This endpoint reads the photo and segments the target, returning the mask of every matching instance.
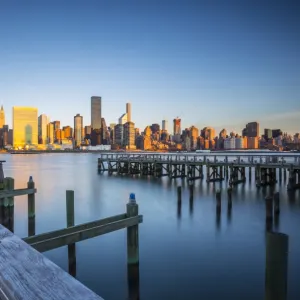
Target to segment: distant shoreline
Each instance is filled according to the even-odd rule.
[[[244,150],[246,151],[238,150],[218,150],[207,152],[201,152],[169,151],[130,151],[108,150],[67,150],[69,151],[61,150],[39,150],[29,151],[31,150],[23,151],[10,151],[0,152],[0,154],[24,155],[51,154],[55,154],[59,153],[70,154],[70,153],[75,154],[98,153],[107,154],[111,153],[118,154],[126,154],[130,153],[141,154],[179,154],[186,155],[184,154],[205,155],[212,155],[222,153],[251,153],[263,154],[274,153],[300,153],[300,151],[266,151],[263,149],[259,149],[257,150]]]

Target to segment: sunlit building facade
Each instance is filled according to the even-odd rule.
[[[97,96],[92,96],[91,99],[91,125],[92,129],[101,129],[101,120],[102,116],[101,109],[101,97]]]
[[[47,115],[43,114],[41,114],[38,118],[38,143],[41,144],[46,144],[47,142],[47,126],[49,122],[49,117]]]
[[[14,106],[13,109],[13,146],[16,148],[22,148],[26,146],[36,146],[38,143],[38,109],[31,107],[18,107]]]
[[[54,142],[54,124],[52,123],[48,123],[47,126],[47,143],[49,144],[53,144]]]
[[[83,138],[82,134],[83,124],[83,117],[78,114],[74,117],[74,146],[76,147],[80,147]]]
[[[0,112],[0,128],[4,128],[3,127],[5,124],[5,112],[2,104]]]

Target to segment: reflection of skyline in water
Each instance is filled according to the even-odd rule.
[[[254,184],[254,173],[250,184],[248,176],[245,184],[241,184],[232,190],[232,211],[228,211],[227,186],[225,182],[207,184],[205,180],[195,182],[192,202],[188,185],[179,179],[171,181],[167,178],[157,179],[97,174],[97,155],[89,154],[49,154],[45,155],[5,155],[3,159],[7,161],[4,165],[5,176],[15,177],[15,188],[22,188],[26,186],[29,176],[33,176],[38,192],[36,196],[36,234],[65,227],[65,189],[75,189],[75,225],[124,212],[129,193],[135,191],[140,212],[145,217],[140,227],[140,298],[145,299],[167,299],[224,298],[238,299],[236,295],[244,295],[243,299],[260,299],[264,298],[265,266],[265,210],[264,197],[274,191],[280,191],[281,213],[278,220],[273,219],[273,230],[289,234],[291,243],[289,262],[289,279],[288,290],[290,298],[300,295],[300,289],[297,284],[297,274],[299,262],[300,246],[298,236],[300,205],[299,190],[292,193],[286,191],[286,182],[283,177],[275,188],[268,187],[257,189]],[[128,294],[125,232],[123,230],[76,244],[77,278],[105,299],[125,299]],[[27,236],[27,197],[23,196],[15,199],[15,233],[22,237]],[[67,246],[44,254],[64,269],[68,271]],[[217,224],[215,192],[221,188],[222,206],[220,217]],[[180,207],[180,219],[177,197],[177,185],[182,185],[182,199]],[[216,282],[220,282],[218,289],[214,288]]]

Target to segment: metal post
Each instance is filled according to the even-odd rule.
[[[74,205],[74,191],[72,190],[67,190],[66,193],[66,218],[67,228],[69,227],[73,227],[75,224],[75,220],[74,216],[75,212]],[[69,245],[68,246],[68,260],[69,274],[73,276],[74,277],[76,277],[76,244],[74,243]]]
[[[28,194],[28,236],[34,236],[35,234],[35,193],[31,193],[33,194]],[[35,184],[31,175],[27,184],[28,189],[33,189],[35,188]]]
[[[138,225],[134,225],[134,226],[127,227],[127,261],[128,265],[132,265],[139,264],[139,232]],[[135,194],[130,194],[130,195],[128,204],[126,205],[127,211],[127,217],[131,217],[138,216],[138,206],[136,202]]]
[[[287,300],[287,286],[288,264],[288,246],[289,242],[288,235],[280,233],[269,232],[271,233],[267,233],[266,256],[266,266],[265,289],[265,300]]]

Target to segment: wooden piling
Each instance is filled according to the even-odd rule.
[[[279,192],[275,192],[277,193],[274,193],[274,211],[275,215],[279,215],[280,213],[280,197]]]
[[[4,161],[0,161],[0,190],[3,190],[4,188],[4,177],[3,166],[2,162]],[[4,211],[3,213],[4,207],[4,199],[2,198],[0,198],[0,224],[4,223],[3,222],[3,217]]]
[[[67,228],[72,227],[75,225],[75,220],[74,216],[75,212],[74,205],[74,191],[72,190],[67,190],[66,193],[66,218]],[[73,276],[74,277],[76,277],[76,244],[74,243],[69,245],[68,246],[68,260],[69,274]]]
[[[268,196],[266,197],[265,198],[266,217],[266,221],[268,222],[272,222],[273,218],[273,197],[269,196]]]
[[[190,192],[189,205],[189,209],[190,215],[193,215],[194,205],[194,187],[192,183],[192,181],[189,186]]]
[[[3,213],[4,211],[3,220],[3,225],[13,232],[14,230],[14,197],[6,197],[8,198],[4,198],[3,204]],[[4,189],[8,191],[13,191],[14,189],[14,179],[10,177],[8,177],[4,179]]]
[[[231,211],[232,207],[232,189],[230,186],[227,190],[228,198],[228,211]]]
[[[190,199],[193,199],[194,193],[194,187],[192,183],[191,182],[189,186],[190,192]]]
[[[140,264],[139,263],[139,232],[138,225],[134,225],[134,226],[127,227],[127,261],[128,265]],[[130,194],[129,202],[128,203],[126,207],[127,209],[127,217],[133,217],[138,216],[138,206],[136,202],[135,195],[136,194]]]
[[[178,202],[180,202],[181,204],[182,196],[182,188],[183,187],[179,186],[177,188],[177,194]]]
[[[218,190],[216,192],[216,213],[219,214],[221,213],[221,192],[222,191]]]
[[[28,236],[34,236],[35,234],[35,193],[31,193],[33,194],[28,194]],[[35,184],[31,175],[27,184],[28,189],[33,189],[35,188]]]
[[[287,300],[287,286],[288,264],[288,235],[280,233],[269,232],[271,233],[267,233],[266,250],[266,266],[265,289],[265,300]]]

